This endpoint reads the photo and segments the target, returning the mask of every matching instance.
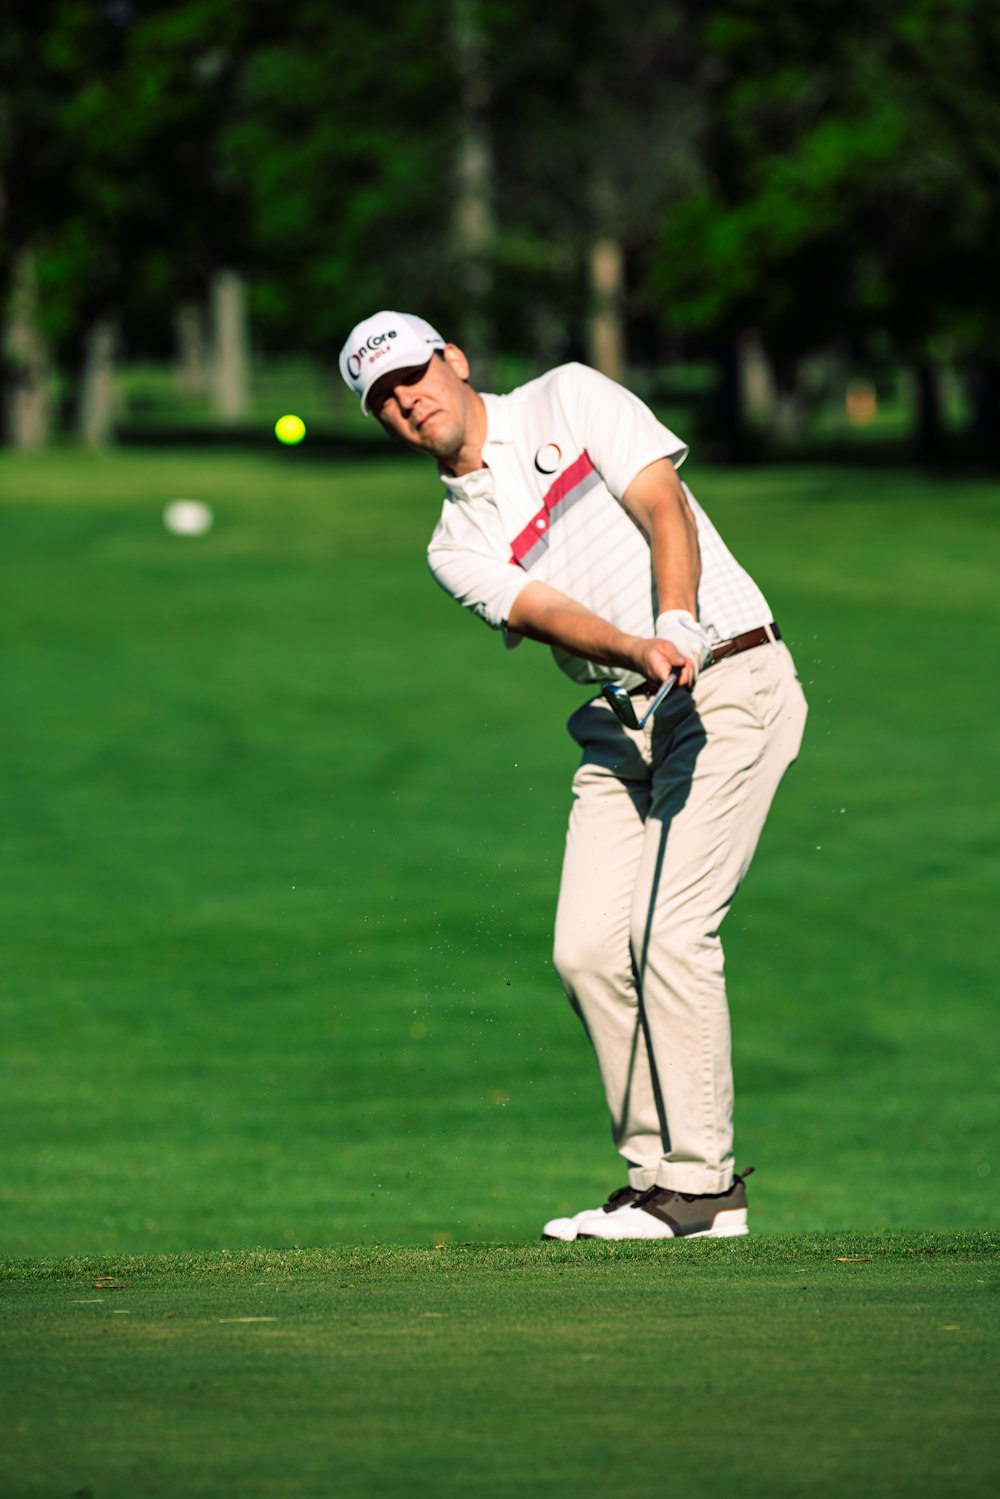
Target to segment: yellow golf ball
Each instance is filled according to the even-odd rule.
[[[287,445],[293,445],[302,441],[306,432],[305,424],[299,416],[292,414],[281,415],[275,425],[275,435],[280,442]]]

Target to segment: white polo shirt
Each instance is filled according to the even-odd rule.
[[[544,581],[627,633],[651,638],[659,611],[649,543],[620,500],[639,471],[665,456],[678,467],[689,450],[635,395],[585,365],[566,364],[504,396],[484,395],[488,426],[483,450],[484,468],[459,478],[442,476],[448,494],[428,548],[428,565],[440,586],[515,645],[523,638],[507,628],[510,611],[520,591],[532,580]],[[712,639],[719,642],[771,621],[765,596],[731,554],[685,485],[685,491],[697,523],[702,568],[698,596],[698,618]],[[578,657],[553,647],[557,664],[576,682],[618,681],[630,688],[642,682],[637,674]]]

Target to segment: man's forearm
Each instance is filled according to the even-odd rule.
[[[694,678],[691,665],[669,641],[630,635],[547,584],[532,581],[517,596],[507,621],[509,628],[532,639],[558,647],[583,659],[633,672],[650,682],[663,682],[673,671],[683,686],[690,686]]]
[[[701,568],[696,522],[682,495],[677,505],[664,504],[657,507],[652,516],[651,559],[657,586],[659,612],[684,609],[697,619],[697,597]]]
[[[640,638],[626,634],[604,619],[547,584],[532,581],[518,595],[511,610],[507,625],[514,631],[537,641],[559,647],[585,659],[634,671],[638,669],[636,661]]]

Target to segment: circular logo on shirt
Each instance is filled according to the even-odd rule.
[[[543,474],[550,474],[556,472],[561,462],[561,450],[557,444],[551,442],[541,447],[536,454],[534,461],[536,469]]]

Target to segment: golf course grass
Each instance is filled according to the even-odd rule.
[[[985,1495],[998,1477],[991,1435],[997,1324],[996,1235],[816,1236],[655,1245],[462,1246],[444,1249],[348,1249],[51,1261],[7,1267],[3,1283],[6,1329],[0,1382],[9,1441],[6,1459],[18,1496],[88,1493],[106,1499],[187,1495],[416,1495],[621,1494],[640,1499],[676,1490],[712,1496]]]
[[[748,1241],[642,1247],[534,1244],[544,1218],[600,1202],[620,1180],[588,1047],[550,968],[551,926],[575,748],[562,728],[580,694],[531,643],[512,653],[434,587],[422,558],[441,499],[432,473],[402,456],[379,463],[319,461],[303,450],[1,455],[0,1036],[0,1376],[7,1430],[0,1494],[13,1496],[526,1492],[658,1494],[676,1484],[712,1495],[987,1493],[987,1414],[998,1097],[993,1031],[998,949],[997,481],[988,478],[819,467],[684,471],[725,538],[762,584],[796,658],[812,710],[802,755],[780,792],[753,868],[724,929],[733,1017],[739,1167],[754,1166]],[[162,510],[177,497],[210,504],[216,524],[198,539],[169,535]]]

